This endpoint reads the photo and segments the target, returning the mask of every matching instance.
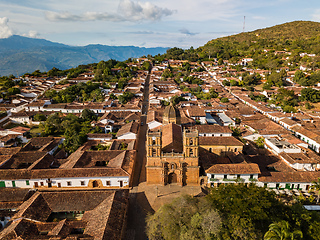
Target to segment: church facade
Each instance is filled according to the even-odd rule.
[[[171,105],[166,108],[164,113],[163,120],[164,126],[153,131],[148,130],[146,146],[147,154],[146,174],[148,184],[159,184],[163,185],[170,184],[176,184],[181,186],[188,185],[199,185],[199,142],[198,131],[194,129],[184,129],[179,125],[180,121],[179,111]]]

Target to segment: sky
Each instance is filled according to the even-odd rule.
[[[18,35],[35,38],[40,38],[69,45],[80,46],[91,44],[99,44],[117,46],[164,47],[196,48],[203,45],[210,40],[243,32],[243,28],[247,32],[288,22],[302,20],[320,22],[320,0],[303,1],[299,0],[174,0],[150,0],[146,1],[126,0],[15,0],[0,0],[0,38],[6,38],[12,35]]]

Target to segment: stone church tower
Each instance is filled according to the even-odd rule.
[[[171,105],[165,109],[165,116],[163,116],[163,120],[164,126],[155,131],[148,131],[147,136],[146,148],[147,150],[147,165],[146,163],[147,181],[148,184],[160,184],[164,185],[169,184],[176,184],[181,186],[188,185],[199,185],[199,152],[198,150],[199,146],[198,131],[194,129],[182,130],[181,126],[177,124],[181,122],[179,111]]]
[[[170,105],[166,107],[163,116],[163,124],[165,125],[170,123],[174,123],[179,125],[181,124],[181,120],[180,111],[171,104],[173,103],[170,103]]]

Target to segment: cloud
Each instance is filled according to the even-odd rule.
[[[156,21],[160,20],[165,16],[171,15],[175,12],[166,8],[161,8],[152,4],[149,2],[142,3],[140,2],[134,2],[130,0],[121,0],[119,4],[117,13],[99,12],[87,12],[80,14],[73,14],[67,11],[58,13],[59,12],[46,12],[45,15],[48,20],[53,21],[98,21],[96,20],[105,21],[117,22],[132,21],[141,21],[145,20],[152,21]]]
[[[141,35],[139,34],[146,35],[155,34],[155,32],[151,31],[137,31],[133,32],[127,32],[132,34],[136,34]]]
[[[171,15],[175,12],[166,8],[161,8],[152,4],[149,2],[142,3],[138,2],[134,2],[130,0],[121,0],[119,6],[118,10],[119,14],[123,15],[128,19],[135,20],[133,21],[149,20],[154,21],[161,20],[162,17]]]
[[[33,38],[38,38],[39,37],[39,33],[36,31],[31,30],[27,33],[21,35],[23,36]]]
[[[13,35],[13,31],[11,29],[8,25],[8,23],[9,19],[6,17],[2,17],[4,18],[0,18],[0,38],[7,38]]]
[[[46,18],[51,21],[94,21],[98,20],[105,21],[110,21],[114,22],[123,21],[125,20],[119,15],[115,14],[104,13],[92,12],[87,12],[80,15],[72,14],[69,12],[63,12],[59,13],[53,12],[46,12]]]
[[[193,36],[199,33],[194,33],[189,31],[188,29],[184,28],[183,28],[179,30],[179,32],[186,35]]]

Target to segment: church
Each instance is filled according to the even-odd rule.
[[[199,185],[199,143],[198,130],[194,129],[182,129],[180,111],[171,105],[166,107],[163,116],[163,126],[148,131],[146,144],[147,156],[146,170],[147,180],[147,184],[162,184],[160,185],[174,184],[182,186],[189,185]]]

